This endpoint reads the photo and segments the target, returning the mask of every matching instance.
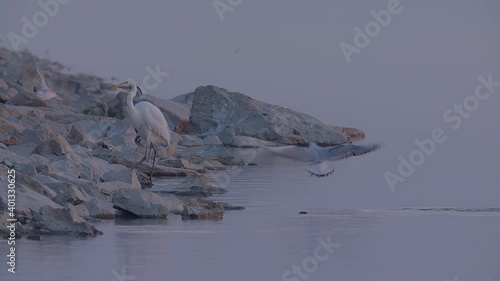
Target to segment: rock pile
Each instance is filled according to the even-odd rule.
[[[15,212],[17,234],[36,238],[46,234],[93,235],[102,233],[91,224],[96,220],[130,216],[141,218],[166,218],[170,214],[179,214],[184,219],[222,219],[224,211],[243,208],[208,200],[210,196],[227,192],[226,187],[209,180],[204,175],[244,165],[245,161],[235,157],[232,147],[257,147],[276,143],[291,144],[305,144],[312,140],[326,145],[346,142],[350,136],[357,137],[363,135],[360,130],[328,126],[308,115],[258,101],[242,94],[211,86],[197,88],[195,92],[167,100],[150,96],[136,98],[149,100],[160,108],[172,130],[173,139],[179,143],[179,149],[173,157],[158,160],[152,176],[163,177],[186,177],[184,181],[167,190],[152,189],[146,173],[152,168],[150,162],[145,161],[135,169],[131,169],[143,156],[144,148],[127,119],[124,103],[125,93],[116,94],[111,91],[111,85],[95,76],[67,74],[63,65],[40,59],[26,52],[15,52],[0,48],[0,183],[0,233],[8,233],[6,217],[10,216],[7,180],[8,170],[15,170]],[[36,66],[41,66],[48,82],[62,100],[37,100],[33,92],[33,85],[39,84]]]

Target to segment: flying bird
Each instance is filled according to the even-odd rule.
[[[304,147],[292,146],[268,147],[263,147],[269,152],[274,155],[299,161],[309,163],[307,169],[311,176],[322,177],[328,176],[334,172],[334,168],[332,162],[348,158],[350,157],[362,155],[376,150],[382,147],[382,143],[364,144],[343,144],[327,147],[319,147],[315,142],[310,142],[308,148]]]
[[[62,99],[58,97],[58,96],[54,90],[49,88],[46,82],[44,77],[37,66],[37,71],[41,79],[41,82],[39,86],[34,89],[36,96],[39,100],[44,100],[42,101],[53,99],[51,98],[55,98],[58,100],[62,100]]]
[[[147,101],[141,101],[134,105],[133,100],[137,93],[138,87],[136,83],[133,79],[128,79],[128,80],[113,87],[112,89],[125,88],[129,88],[130,90],[128,94],[126,108],[131,125],[132,125],[146,145],[144,157],[134,166],[134,168],[147,159],[149,160],[149,155],[152,148],[154,152],[153,164],[149,178],[152,182],[152,176],[156,159],[158,155],[156,145],[161,145],[165,147],[167,153],[161,153],[169,156],[175,153],[176,145],[171,144],[170,130],[167,122],[159,108]]]

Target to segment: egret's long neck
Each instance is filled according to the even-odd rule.
[[[136,110],[133,103],[133,99],[136,95],[137,91],[137,87],[138,86],[134,85],[133,86],[127,97],[127,108],[129,115],[134,115],[136,112]]]

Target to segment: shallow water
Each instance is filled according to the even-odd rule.
[[[106,221],[96,225],[105,234],[96,238],[46,237],[41,241],[18,240],[18,266],[15,278],[4,269],[0,271],[0,280],[71,280],[76,281],[101,280],[358,280],[461,280],[500,281],[500,209],[480,208],[403,207],[384,201],[386,208],[370,208],[365,181],[371,181],[369,169],[370,156],[358,163],[366,172],[364,180],[353,178],[353,167],[348,164],[339,165],[338,169],[344,171],[326,179],[310,179],[301,164],[259,155],[252,161],[260,165],[235,170],[227,174],[212,174],[211,178],[229,178],[228,193],[213,197],[217,200],[247,207],[241,211],[228,211],[222,221],[182,221],[179,216],[171,215],[168,220],[126,220]],[[328,252],[322,248],[318,252],[323,260],[313,259],[316,248],[321,245],[320,240],[338,244]],[[156,189],[168,189],[176,180],[156,180]],[[360,196],[367,200],[359,202],[346,200]],[[301,273],[294,273],[293,265],[299,266]],[[0,250],[6,253],[6,244],[1,243]],[[301,210],[309,214],[298,215]]]

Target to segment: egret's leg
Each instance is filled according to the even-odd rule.
[[[146,160],[148,152],[148,143],[146,143],[145,154],[143,158],[136,164],[131,168],[134,169],[139,165]]]
[[[153,147],[151,143],[149,150],[149,152],[147,154],[147,160],[149,163],[151,151]]]
[[[150,180],[152,183],[152,175],[154,170],[155,162],[157,155],[157,151],[154,145],[154,144],[151,143],[151,148],[153,148],[154,152],[154,156],[153,160],[152,169],[150,175]]]

